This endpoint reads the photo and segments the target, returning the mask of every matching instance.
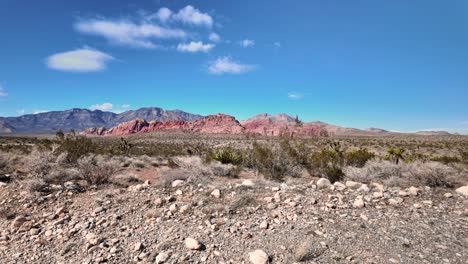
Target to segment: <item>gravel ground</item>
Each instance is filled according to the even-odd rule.
[[[387,188],[378,184],[365,185],[351,182],[329,186],[327,182],[296,180],[280,185],[272,182],[238,179],[215,179],[208,183],[173,182],[174,187],[163,187],[151,183],[134,185],[128,188],[109,186],[81,193],[74,191],[76,186],[69,184],[48,195],[33,195],[17,182],[0,187],[0,263],[240,263],[467,263],[468,255],[468,198],[452,189],[433,189],[425,187],[405,189]]]

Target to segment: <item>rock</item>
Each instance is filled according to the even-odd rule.
[[[332,185],[335,186],[336,190],[341,191],[345,190],[346,188],[346,187],[343,183],[339,182],[336,182]]]
[[[403,199],[399,197],[395,198],[394,199],[392,198],[388,200],[389,204],[392,205],[397,205],[403,202]]]
[[[211,196],[215,197],[216,198],[220,198],[221,194],[219,189],[215,189],[215,191],[214,189],[212,193],[211,191]]]
[[[265,264],[269,263],[269,257],[267,253],[262,250],[256,250],[254,251],[249,253],[249,259],[252,264]]]
[[[144,249],[142,248],[144,248],[142,243],[140,242],[136,242],[138,243],[135,243],[133,248],[135,252],[136,251],[140,251]]]
[[[167,253],[163,252],[159,253],[156,257],[155,262],[158,264],[164,263],[165,262],[169,259],[169,255]]]
[[[464,196],[468,196],[468,184],[467,186],[463,186],[457,189],[456,190],[457,193]]]
[[[173,204],[169,207],[169,211],[173,213],[177,212],[178,210],[177,204]]]
[[[275,192],[279,191],[281,189],[278,187],[272,187],[272,191]]]
[[[421,194],[422,190],[413,186],[409,188],[407,189],[409,190],[407,190],[410,195],[414,196],[418,196],[420,192]]]
[[[247,180],[249,179],[245,180],[244,180],[241,185],[245,186],[252,187],[255,185],[253,181],[251,180]]]
[[[362,193],[369,193],[370,191],[370,189],[367,184],[362,184],[357,190],[357,192]]]
[[[11,226],[13,229],[17,229],[21,227],[22,224],[23,226],[23,223],[27,221],[25,217],[21,216],[19,216],[15,218],[12,223]]]
[[[106,209],[102,207],[98,207],[95,209],[95,213],[98,214],[105,211]]]
[[[375,199],[379,199],[383,197],[384,197],[384,193],[382,192],[374,192],[372,195],[373,198]]]
[[[29,233],[31,236],[38,235],[40,233],[40,229],[36,228],[31,228],[33,229],[30,229]]]
[[[189,211],[190,209],[190,205],[184,205],[180,207],[179,212],[181,213],[185,213]]]
[[[443,195],[447,198],[452,198],[453,196],[453,194],[451,193],[446,193]]]
[[[361,187],[362,184],[357,182],[351,181],[346,181],[346,183],[345,184],[347,188],[354,190],[356,190],[360,187]]]
[[[377,191],[380,192],[384,192],[385,189],[384,186],[378,183],[371,183],[371,187],[372,189]]]
[[[44,235],[47,237],[53,236],[51,235],[53,234],[52,230],[49,230],[45,231]]]
[[[259,227],[262,229],[268,229],[269,225],[267,221],[266,220],[262,222]]]
[[[399,191],[398,195],[403,197],[407,197],[411,194],[410,193],[402,190],[400,191]]]
[[[183,185],[185,182],[183,180],[176,180],[172,182],[172,187],[175,187],[173,188]]]
[[[196,240],[192,238],[187,238],[185,241],[185,245],[187,249],[192,250],[202,250],[203,248],[203,244]]]
[[[360,196],[356,198],[353,204],[354,208],[363,208],[365,205],[364,201],[362,196]]]
[[[99,244],[99,240],[95,234],[93,233],[88,233],[85,237],[87,241],[89,244],[94,246],[95,245]]]
[[[327,188],[331,186],[331,182],[327,179],[326,178],[322,178],[318,180],[316,184],[318,189],[323,189]]]

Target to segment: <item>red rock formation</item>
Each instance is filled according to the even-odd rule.
[[[91,135],[102,135],[107,136],[126,135],[140,133],[147,133],[166,130],[180,130],[189,132],[193,132],[211,134],[240,134],[244,132],[244,128],[234,117],[223,114],[218,114],[216,115],[212,115],[192,122],[180,121],[169,121],[165,122],[155,121],[148,122],[142,119],[138,119],[120,124],[119,125],[108,130],[106,130],[95,128],[86,129],[82,134]]]

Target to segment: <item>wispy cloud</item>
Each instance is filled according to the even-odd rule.
[[[35,110],[31,113],[36,114],[37,114],[49,112],[49,110]]]
[[[209,73],[219,75],[227,73],[232,74],[240,74],[248,72],[253,70],[257,67],[256,66],[247,64],[242,64],[233,60],[229,57],[221,57],[211,63],[208,68]]]
[[[239,42],[239,43],[241,46],[246,48],[247,47],[253,47],[255,45],[255,41],[253,40],[247,39],[245,39]]]
[[[274,42],[273,45],[278,48],[280,48],[282,46],[280,42]]]
[[[75,29],[80,33],[99,36],[103,37],[111,43],[118,45],[123,45],[140,48],[147,48],[151,49],[157,47],[153,40],[156,39],[179,39],[184,38],[188,35],[186,32],[180,29],[174,29],[168,28],[152,23],[146,21],[142,21],[138,23],[122,20],[118,21],[106,19],[93,19],[89,20],[83,20],[75,24]]]
[[[121,108],[129,108],[132,106],[129,104],[123,104],[122,103]]]
[[[288,94],[288,98],[294,100],[299,100],[304,98],[304,95],[300,93],[295,92],[291,92],[289,93]]]
[[[210,44],[205,44],[201,42],[202,41],[196,42],[192,41],[192,42],[185,44],[180,44],[177,46],[177,50],[181,52],[189,52],[193,53],[198,52],[208,52],[216,45]]]
[[[188,5],[172,16],[173,20],[180,21],[187,24],[198,25],[198,26],[202,25],[211,28],[213,24],[213,19],[209,14],[205,13],[203,13],[199,10],[190,5]]]
[[[211,34],[210,32],[209,39],[210,41],[214,42],[218,42],[222,39],[221,38],[217,33],[212,32]]]
[[[50,56],[46,59],[46,65],[50,68],[55,70],[75,72],[92,72],[104,70],[106,67],[106,63],[114,59],[113,57],[107,54],[100,51],[88,48],[78,49],[61,53],[57,53]]]
[[[111,103],[105,103],[101,104],[96,104],[91,106],[90,109],[90,110],[94,110],[109,111],[113,109],[113,104]]]
[[[8,96],[8,94],[1,84],[0,85],[0,97],[4,97]]]
[[[21,115],[20,116],[25,114],[26,112],[26,110],[24,109],[19,109],[21,110],[17,110],[16,113],[17,115]]]

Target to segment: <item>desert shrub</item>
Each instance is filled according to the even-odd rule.
[[[51,170],[45,175],[41,179],[47,184],[63,185],[65,182],[80,179],[78,170],[74,168],[65,168],[58,166],[52,166]]]
[[[171,187],[173,181],[180,180],[186,181],[190,176],[190,171],[182,169],[169,169],[171,170],[166,170],[162,172],[159,180],[159,184],[167,188]]]
[[[253,142],[253,147],[250,153],[249,162],[249,166],[257,170],[262,174],[268,179],[277,181],[281,181],[284,177],[288,171],[288,159],[281,150],[256,143],[258,142]]]
[[[463,163],[467,163],[468,165],[468,151],[460,151],[461,160]]]
[[[453,163],[460,162],[460,159],[457,157],[442,155],[444,156],[439,156],[431,158],[431,161],[439,162],[444,164],[446,165],[450,163]]]
[[[387,149],[387,156],[385,156],[385,159],[388,160],[392,161],[397,165],[399,164],[400,160],[404,160],[404,156],[403,155],[405,151],[405,149],[401,148],[393,148],[391,147]]]
[[[10,161],[10,157],[8,153],[6,153],[0,152],[0,171],[5,171],[9,165]]]
[[[453,187],[458,181],[457,177],[458,172],[452,168],[443,164],[436,162],[415,162],[405,166],[405,172],[410,181],[414,181],[418,184],[426,186],[435,187]]]
[[[37,178],[43,178],[51,172],[55,165],[56,158],[51,151],[39,151],[35,148],[26,158],[25,164],[28,171],[31,176]]]
[[[46,183],[43,179],[39,179],[35,178],[37,179],[32,179],[25,181],[26,189],[33,193],[48,193],[51,191],[50,184]]]
[[[353,167],[349,166],[344,169],[344,172],[347,178],[357,181],[362,182],[381,181],[389,179],[393,177],[402,177],[402,166],[397,165],[394,163],[386,160],[382,161],[375,160],[371,160],[366,163],[364,167],[360,168]]]
[[[227,147],[219,149],[218,149],[213,152],[209,154],[211,159],[221,162],[223,164],[231,164],[238,165],[242,163],[244,159],[244,154],[239,150],[232,147]]]
[[[341,181],[345,175],[343,171],[343,168],[345,164],[345,155],[339,143],[332,143],[328,149],[323,148],[321,151],[311,153],[310,158],[310,170],[309,168],[311,174],[317,174],[321,177],[327,178],[332,182]]]
[[[57,151],[60,153],[66,152],[67,154],[66,161],[73,164],[77,162],[80,158],[91,153],[96,153],[99,148],[92,140],[84,136],[76,136],[72,134],[68,135],[61,141]]]
[[[460,182],[460,174],[454,169],[438,162],[423,162],[419,161],[407,164],[403,163],[397,165],[394,162],[370,160],[363,168],[346,167],[344,171],[347,178],[357,181],[364,182],[371,182],[378,181],[383,182],[387,185],[391,186],[416,185],[435,187],[451,187]]]
[[[346,153],[345,157],[346,161],[347,166],[360,167],[364,167],[367,161],[372,160],[375,156],[375,154],[371,152],[364,148],[365,149],[360,149],[351,151]]]
[[[85,180],[88,184],[93,185],[99,185],[103,184],[110,183],[113,175],[117,170],[118,166],[116,163],[106,159],[100,156],[91,155],[87,156],[81,158],[77,161],[81,179]]]

